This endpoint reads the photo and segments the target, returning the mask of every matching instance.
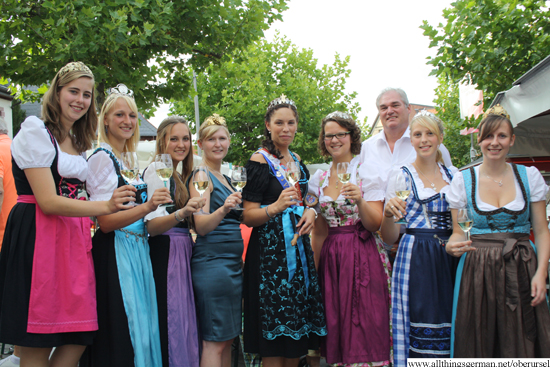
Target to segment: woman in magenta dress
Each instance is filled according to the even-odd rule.
[[[328,226],[328,235],[322,246],[318,271],[327,321],[327,336],[321,339],[321,354],[325,356],[328,363],[338,366],[388,366],[391,361],[390,312],[390,266],[383,243],[373,232],[378,231],[382,218],[383,191],[375,166],[366,169],[367,161],[359,170],[360,162],[361,136],[360,129],[348,114],[336,111],[330,114],[323,120],[318,145],[322,155],[332,157],[331,167],[327,171],[318,170],[310,180],[309,193],[319,198],[318,209],[322,215],[317,218],[316,226]],[[342,184],[337,175],[338,163],[349,163],[348,172],[351,177],[348,183]]]
[[[51,86],[44,96],[41,119],[32,115],[24,121],[18,135],[14,138],[12,148],[14,178],[19,198],[9,216],[0,257],[0,341],[21,346],[21,365],[46,366],[54,365],[75,366],[86,346],[90,344],[98,328],[94,270],[91,252],[90,216],[111,214],[125,207],[122,203],[134,200],[135,189],[130,186],[122,186],[103,201],[91,202],[77,199],[88,174],[85,151],[91,147],[97,125],[97,118],[94,97],[94,78],[89,68],[81,62],[72,62],[61,68],[52,81]]]

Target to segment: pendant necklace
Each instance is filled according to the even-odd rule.
[[[503,183],[504,182],[502,182],[506,173],[508,169],[508,165],[506,165],[506,167],[502,175],[502,177],[500,181],[495,180],[486,174],[484,173],[482,174],[486,177],[499,185],[499,187],[502,187]],[[480,169],[481,171],[481,168]]]
[[[419,169],[413,162],[413,165],[418,172],[423,175],[423,177],[427,179],[430,183],[432,189],[437,192],[437,190],[435,184]],[[434,177],[436,176],[437,168],[438,168],[436,164],[436,172],[434,172]]]

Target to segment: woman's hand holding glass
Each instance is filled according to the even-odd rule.
[[[131,185],[125,185],[116,189],[113,193],[110,199],[107,203],[110,213],[114,213],[120,211],[118,210],[127,209],[133,207],[133,205],[127,203],[135,203],[135,198],[136,188]]]
[[[445,248],[447,253],[453,256],[457,257],[461,257],[464,253],[477,250],[476,249],[476,248],[471,246],[472,242],[468,240],[466,241],[450,241],[446,244]]]
[[[298,195],[298,192],[296,188],[292,186],[282,191],[277,201],[271,205],[274,209],[275,214],[280,213],[287,209],[289,207],[296,204],[295,200]]]
[[[399,219],[403,218],[406,214],[406,202],[403,200],[397,197],[392,197],[385,206],[384,213],[384,215],[388,218],[393,216],[394,219]]]
[[[148,198],[147,202],[146,203],[148,206],[149,211],[154,211],[159,207],[157,206],[162,205],[166,206],[172,202],[171,196],[169,191],[167,188],[163,187],[158,189],[154,191],[152,197]]]
[[[193,197],[195,198],[190,198],[187,203],[184,207],[178,210],[178,217],[181,218],[185,218],[199,211],[205,205],[206,199],[199,197]]]
[[[235,192],[228,196],[224,202],[223,209],[225,214],[229,213],[231,210],[236,208],[242,201],[242,194],[239,192]]]

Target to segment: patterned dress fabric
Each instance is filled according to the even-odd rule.
[[[407,198],[406,232],[401,239],[394,264],[392,284],[392,301],[394,352],[394,365],[402,367],[407,365],[407,358],[449,358],[450,352],[451,315],[457,259],[447,254],[444,245],[452,233],[450,209],[445,199],[445,192],[450,186],[444,187],[439,194],[430,188],[425,188],[412,165],[401,167],[412,190],[411,195]],[[450,184],[452,177],[447,168],[441,165],[440,170],[445,180]]]
[[[318,349],[318,335],[326,335],[326,326],[320,290],[312,252],[308,236],[302,236],[303,245],[291,247],[292,252],[288,254],[284,234],[285,219],[279,214],[264,224],[253,229],[245,261],[243,290],[244,294],[244,348],[246,352],[259,354],[263,357],[279,356],[289,358],[297,358],[306,354],[308,349]],[[281,184],[271,170],[268,164],[249,161],[246,166],[248,177],[248,182],[243,191],[244,200],[259,203],[263,206],[275,203],[283,189]],[[299,162],[302,171],[300,185],[302,196],[307,192],[309,173],[305,165]],[[296,264],[295,272],[291,278],[289,274],[288,259],[294,260]],[[296,223],[300,220],[297,215]]]

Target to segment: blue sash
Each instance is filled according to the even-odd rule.
[[[288,274],[288,283],[292,280],[297,267],[297,261],[296,256],[292,256],[295,252],[294,248],[291,242],[294,236],[294,231],[291,218],[291,213],[300,218],[303,216],[304,208],[303,206],[295,205],[294,204],[282,212],[282,222],[284,235]],[[273,161],[273,159],[264,149],[259,149],[257,152],[263,155],[275,176],[282,185],[283,189],[289,188],[290,184],[286,179],[280,165]],[[308,294],[309,284],[309,275],[306,254],[301,236],[299,236],[297,242],[298,250],[303,269],[306,289],[306,294]],[[291,155],[296,162],[296,159],[291,152]]]

